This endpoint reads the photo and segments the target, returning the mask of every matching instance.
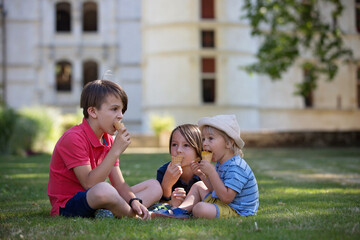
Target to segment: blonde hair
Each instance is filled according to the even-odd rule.
[[[205,128],[209,131],[210,135],[211,133],[212,135],[214,130],[218,132],[224,139],[227,142],[225,143],[229,143],[231,146],[230,150],[232,151],[234,155],[238,155],[243,158],[244,155],[240,147],[238,146],[237,145],[234,140],[230,137],[224,132],[223,131],[208,125],[205,125],[202,129],[203,132],[205,129]]]

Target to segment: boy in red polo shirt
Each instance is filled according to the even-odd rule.
[[[82,123],[66,131],[56,144],[50,163],[49,180],[47,191],[52,206],[51,215],[58,215],[70,217],[93,217],[97,209],[108,209],[117,217],[129,216],[133,217],[139,216],[143,219],[149,219],[149,214],[147,208],[160,199],[162,195],[161,185],[154,179],[143,182],[131,187],[125,182],[119,167],[119,156],[123,153],[130,143],[130,135],[125,127],[120,128],[114,140],[111,136],[116,133],[114,122],[121,121],[126,110],[128,101],[126,93],[118,84],[105,80],[96,80],[87,84],[82,91],[80,104],[83,109],[84,118]],[[111,184],[105,182],[108,176]]]

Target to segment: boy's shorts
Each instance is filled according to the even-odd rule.
[[[223,218],[236,217],[240,216],[238,213],[227,204],[223,203],[220,199],[214,198],[211,196],[211,192],[209,193],[208,193],[203,201],[204,202],[211,203],[215,205],[217,213],[216,216],[216,218]]]
[[[59,214],[60,216],[71,217],[94,217],[95,212],[96,210],[91,208],[88,203],[86,199],[86,195],[89,189],[85,191],[81,191],[77,193],[66,203],[65,208],[59,208]]]

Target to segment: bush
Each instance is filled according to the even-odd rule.
[[[81,123],[83,118],[83,114],[82,110],[80,110],[75,114],[64,114],[62,117],[61,125],[62,131],[62,133],[74,126],[79,124]]]
[[[30,144],[30,151],[35,152],[48,152],[52,150],[56,142],[62,134],[61,123],[61,115],[59,111],[55,109],[51,108],[43,107],[36,107],[34,108],[25,108],[20,111],[20,115],[26,119],[30,125],[32,121],[32,123],[36,129],[36,131],[33,136],[33,140]],[[30,130],[30,132],[34,132],[34,130]]]
[[[46,107],[25,108],[18,111],[12,109],[0,107],[0,154],[6,154],[23,155],[31,153],[44,152],[51,152],[59,138],[66,130],[75,125],[80,124],[83,117],[82,115],[82,111],[79,111],[75,114],[69,114],[61,115],[59,111],[55,109]]]
[[[152,129],[154,132],[156,136],[161,136],[159,135],[163,132],[170,131],[174,128],[175,122],[174,118],[170,116],[166,116],[162,117],[154,115],[152,116],[151,117],[150,122]]]
[[[13,110],[8,108],[0,107],[0,154],[8,154],[11,152],[10,147],[10,139],[12,135],[15,128],[16,122],[18,118],[18,114]]]
[[[8,139],[8,150],[6,154],[24,155],[28,153],[41,152],[48,152],[52,150],[61,133],[60,122],[61,122],[60,113],[54,109],[43,107],[36,107],[34,108],[25,108],[18,111],[14,120],[14,125],[11,131],[10,136]]]
[[[34,120],[23,116],[21,115],[20,114],[15,123],[15,126],[9,139],[9,154],[22,155],[24,155],[31,152],[35,152],[35,150],[33,146],[38,133],[39,124]]]

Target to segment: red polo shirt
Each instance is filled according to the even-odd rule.
[[[84,117],[82,124],[73,127],[65,132],[61,138],[58,141],[53,152],[50,164],[49,179],[47,191],[51,205],[52,205],[51,214],[54,216],[59,214],[59,207],[65,207],[67,201],[73,197],[77,192],[85,190],[80,183],[73,170],[74,167],[85,165],[90,165],[92,169],[93,169],[101,163],[110,149],[113,143],[113,139],[111,135],[104,133],[104,139],[108,145],[106,146],[102,145]],[[115,166],[119,166],[119,162],[117,159]]]

